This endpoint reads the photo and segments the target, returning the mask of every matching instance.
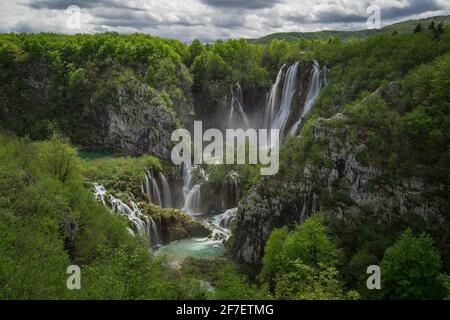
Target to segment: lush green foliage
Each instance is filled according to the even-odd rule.
[[[304,224],[298,225],[291,233],[286,229],[277,229],[272,232],[266,244],[262,270],[259,278],[264,282],[269,282],[275,293],[275,297],[282,299],[339,299],[358,298],[358,294],[354,292],[345,293],[337,267],[340,260],[341,254],[327,234],[327,230],[320,216],[316,215],[305,220]]]
[[[20,135],[29,135],[33,138],[41,139],[50,136],[49,125],[55,126],[75,143],[85,145],[94,144],[93,136],[101,134],[96,128],[101,128],[97,114],[103,112],[108,105],[113,105],[117,103],[116,97],[119,84],[132,79],[149,85],[156,89],[169,108],[171,106],[182,114],[190,112],[191,107],[190,88],[192,81],[189,71],[183,62],[188,53],[187,46],[176,40],[163,39],[140,34],[136,34],[124,36],[114,33],[91,35],[73,35],[41,34],[0,34],[0,90],[7,98],[0,112],[3,127],[13,130]]]
[[[138,239],[130,236],[127,231],[127,223],[118,217],[110,214],[103,206],[95,201],[91,191],[85,187],[82,174],[83,162],[78,158],[75,150],[60,135],[54,135],[51,140],[44,142],[30,142],[1,134],[0,141],[0,299],[71,299],[75,298],[104,299],[165,299],[198,298],[204,290],[189,278],[179,279],[167,269],[163,260],[158,260],[151,257],[145,244]],[[67,275],[66,268],[73,264],[80,265],[82,290],[69,291],[66,286]],[[150,157],[139,161],[155,163]]]
[[[162,167],[160,160],[154,156],[146,155],[148,156],[134,157],[118,157],[97,159],[86,163],[85,168],[86,166],[85,175],[93,181],[126,181],[140,179],[146,170],[152,170],[161,171]]]
[[[382,283],[384,292],[387,298],[392,299],[437,299],[443,297],[443,286],[440,278],[441,266],[441,260],[439,254],[433,246],[433,242],[431,238],[423,234],[419,237],[415,237],[409,228],[398,240],[393,246],[387,249],[381,264],[383,280]]]

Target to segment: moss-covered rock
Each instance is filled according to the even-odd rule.
[[[177,209],[162,208],[152,204],[140,203],[144,213],[150,215],[157,224],[159,228],[160,235],[163,242],[170,242],[187,238],[196,237],[206,237],[210,236],[211,232],[201,221],[196,220]]]

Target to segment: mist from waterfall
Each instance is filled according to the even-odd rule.
[[[239,83],[237,83],[236,88],[231,91],[231,102],[228,129],[235,128],[241,128],[245,129],[249,128],[248,118],[244,110],[244,102],[242,89]]]

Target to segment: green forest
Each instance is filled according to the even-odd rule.
[[[332,34],[317,38],[272,39],[261,41],[235,39],[207,44],[197,40],[190,43],[139,34],[108,33],[67,35],[48,33],[0,33],[0,299],[153,299],[265,299],[299,300],[410,299],[450,299],[450,30],[447,24],[428,20],[401,32],[389,29],[359,38],[339,37]],[[145,172],[169,177],[174,200],[174,184],[182,188],[182,172],[170,163],[167,151],[172,145],[158,135],[179,128],[188,128],[194,119],[209,119],[220,112],[224,99],[238,82],[242,88],[245,104],[257,110],[283,66],[297,62],[307,71],[314,59],[329,70],[328,77],[297,136],[288,135],[280,149],[280,172],[274,177],[261,177],[257,165],[232,165],[206,166],[192,174],[192,179],[215,191],[236,175],[239,187],[238,218],[231,223],[231,236],[223,243],[224,251],[214,258],[188,257],[174,267],[170,258],[150,246],[145,236],[130,233],[130,221],[122,215],[114,213],[93,194],[93,183],[102,183],[115,198],[139,204],[143,214],[156,221],[167,239],[179,241],[204,232],[201,223],[178,209],[149,202],[142,179]],[[279,199],[282,219],[272,214],[261,257],[250,263],[238,257],[247,228],[245,212],[258,222],[258,211],[249,209],[251,204],[265,198]],[[343,150],[354,159],[355,167],[370,174],[364,182],[366,195],[354,191],[345,178],[329,186],[322,183],[324,170],[347,176],[331,158]],[[142,132],[151,137],[144,144],[144,134],[125,131],[120,121],[106,128],[117,117],[129,120],[140,109],[124,112],[123,108],[130,105],[145,109],[146,126]],[[317,201],[304,218],[300,209],[303,186],[313,188]],[[379,265],[381,269],[381,290],[369,290],[366,285],[369,265]],[[66,285],[69,265],[81,266],[81,290],[69,290]],[[359,205],[360,197],[382,197],[377,206]],[[391,201],[403,198],[400,210],[391,210]],[[138,128],[141,124],[137,119],[130,127]]]

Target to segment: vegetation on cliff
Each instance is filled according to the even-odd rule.
[[[255,299],[354,299],[358,298],[421,299],[448,297],[450,261],[449,231],[450,103],[450,33],[447,28],[425,27],[406,33],[382,33],[363,40],[342,41],[337,38],[288,41],[276,39],[265,45],[251,44],[244,40],[219,41],[207,46],[195,40],[190,46],[177,41],[136,34],[125,36],[114,33],[67,36],[51,34],[0,34],[0,125],[9,131],[0,135],[0,297],[12,299],[92,298],[99,299]],[[126,219],[109,213],[92,195],[91,182],[101,182],[113,193],[131,197],[141,205],[144,213],[159,222],[168,241],[196,234],[206,235],[207,231],[179,211],[149,205],[141,191],[141,180],[145,170],[157,173],[167,170],[165,163],[150,154],[140,157],[109,157],[87,162],[80,159],[70,142],[54,131],[60,131],[76,145],[102,144],[106,122],[113,142],[120,149],[145,135],[152,138],[145,153],[159,148],[156,132],[169,132],[194,112],[201,117],[216,113],[234,85],[240,81],[249,106],[257,107],[282,64],[314,59],[331,69],[325,88],[321,92],[298,137],[288,137],[282,147],[280,173],[274,177],[259,177],[257,168],[249,166],[217,166],[210,170],[210,185],[217,186],[236,172],[243,196],[228,246],[234,259],[253,263],[250,267],[220,260],[206,267],[202,261],[187,261],[179,271],[170,270],[164,260],[152,256],[142,238],[130,236]],[[65,286],[67,265],[82,265],[85,288],[78,292],[68,291]],[[383,289],[379,293],[365,288],[366,267],[373,264],[382,265]],[[133,131],[136,118],[150,123]],[[121,105],[129,106],[125,113],[116,112]],[[129,126],[121,127],[122,119],[131,120]],[[213,284],[214,290],[209,290],[203,281]]]

